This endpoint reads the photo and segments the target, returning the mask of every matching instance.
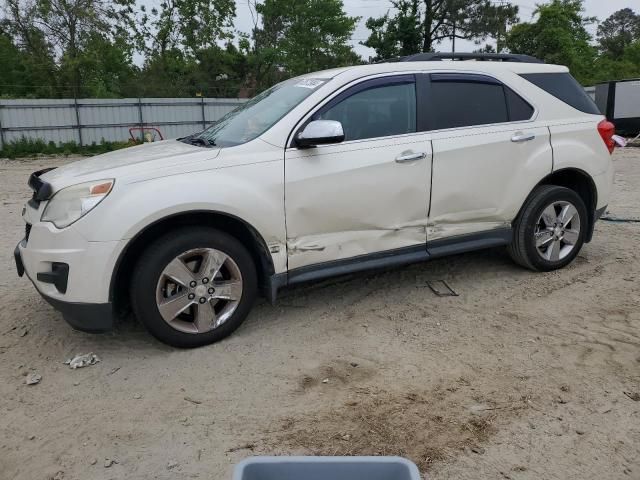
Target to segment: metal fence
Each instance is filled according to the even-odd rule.
[[[124,99],[42,99],[0,100],[0,150],[5,144],[23,138],[38,139],[59,144],[73,141],[81,145],[88,145],[105,141],[123,141],[130,138],[129,128],[157,127],[164,138],[173,138],[186,135],[202,129],[245,101],[244,99],[196,98],[128,98]]]
[[[59,144],[73,141],[81,145],[88,145],[105,141],[123,141],[130,138],[129,128],[158,128],[164,138],[174,138],[187,135],[204,128],[247,100],[246,99],[224,98],[128,98],[126,99],[76,99],[0,100],[0,150],[7,143],[21,138],[38,139]],[[595,96],[595,87],[586,87],[586,91],[591,96]],[[134,133],[139,137],[141,134],[139,130]]]

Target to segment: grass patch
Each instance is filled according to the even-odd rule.
[[[22,138],[6,143],[0,151],[0,158],[8,158],[12,159],[40,155],[70,155],[74,154],[83,155],[96,155],[128,147],[139,144],[140,142],[129,141],[113,142],[103,140],[99,143],[95,143],[81,146],[75,142],[68,142],[56,144],[54,141],[47,142],[41,139],[34,139],[23,137]]]

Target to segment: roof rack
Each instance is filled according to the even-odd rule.
[[[534,57],[528,55],[516,54],[479,53],[458,53],[436,52],[434,53],[420,53],[386,60],[383,62],[404,62],[427,61],[441,61],[445,59],[452,60],[465,60],[488,61],[513,62],[524,63],[545,63]]]

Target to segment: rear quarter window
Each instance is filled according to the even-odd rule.
[[[445,129],[524,121],[531,119],[535,109],[521,97],[507,86],[492,77],[475,74],[431,74],[430,101],[432,108],[433,123],[434,129]]]
[[[601,113],[595,103],[580,84],[568,73],[532,73],[530,74],[521,74],[521,77],[527,80],[567,104],[584,113],[600,115]]]

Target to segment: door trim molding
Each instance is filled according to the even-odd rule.
[[[288,285],[323,279],[331,277],[363,271],[409,264],[425,260],[429,257],[424,244],[421,244],[413,246],[396,249],[337,260],[296,268],[288,272]]]
[[[436,258],[444,256],[482,249],[506,245],[511,243],[513,234],[511,227],[500,227],[492,230],[444,238],[427,242],[427,250],[431,258]]]
[[[512,241],[512,228],[506,227],[487,231],[435,240],[422,244],[332,261],[296,268],[284,273],[276,274],[267,278],[267,286],[268,300],[274,305],[278,290],[284,287],[358,272],[384,269],[406,265],[444,256],[506,245]]]

